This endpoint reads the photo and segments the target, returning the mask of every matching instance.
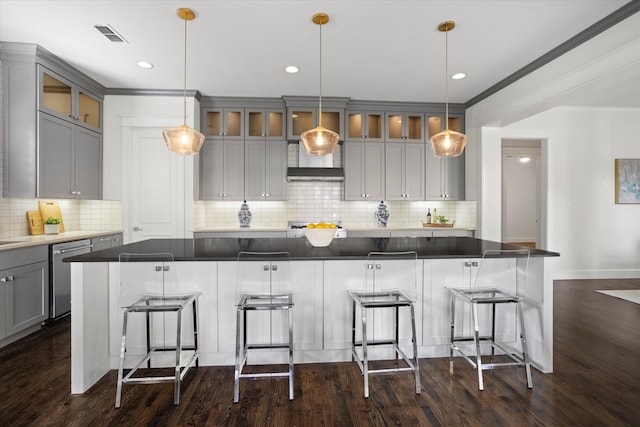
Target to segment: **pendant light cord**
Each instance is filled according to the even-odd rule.
[[[186,91],[187,69],[187,20],[185,17],[184,22],[184,74],[183,97],[183,112],[184,124],[186,127]]]
[[[319,115],[318,120],[319,128],[322,124],[322,29],[323,23],[319,23],[320,32],[319,51],[320,49],[319,58]]]
[[[447,130],[449,129],[448,124],[448,73],[449,75],[448,68],[448,36],[449,28],[445,32],[445,129]]]

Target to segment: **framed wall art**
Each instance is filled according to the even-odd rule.
[[[615,204],[640,204],[640,159],[615,159]]]

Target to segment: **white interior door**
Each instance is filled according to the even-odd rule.
[[[147,128],[143,129],[132,129],[131,136],[130,184],[129,193],[129,241],[137,241],[153,238],[185,238],[185,209],[187,205],[185,183],[185,160],[191,158],[169,152],[163,139],[161,128]]]

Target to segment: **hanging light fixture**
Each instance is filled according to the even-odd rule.
[[[319,95],[318,125],[316,128],[306,131],[301,134],[301,139],[308,153],[315,155],[326,155],[332,153],[339,140],[339,134],[323,127],[322,124],[322,25],[329,23],[329,16],[324,13],[317,13],[312,16],[312,21],[320,27],[320,50]]]
[[[431,137],[430,140],[434,153],[438,157],[455,157],[462,154],[466,145],[467,139],[467,135],[449,129],[448,108],[448,45],[448,32],[455,28],[455,21],[445,21],[438,25],[438,30],[445,33],[445,90],[446,94],[445,111],[445,130]]]
[[[178,154],[185,155],[190,155],[198,153],[203,144],[205,138],[203,134],[192,128],[186,125],[186,87],[187,65],[187,21],[195,20],[195,14],[191,9],[185,8],[181,8],[177,10],[177,16],[184,20],[184,78],[183,101],[183,114],[184,120],[182,125],[177,127],[166,129],[163,132],[163,137],[169,150]]]

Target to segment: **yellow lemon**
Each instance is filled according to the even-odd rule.
[[[307,224],[306,228],[316,228],[316,225],[312,223],[308,223],[310,224]]]
[[[332,223],[331,222],[328,226],[330,227],[328,228],[336,228],[336,224]]]

